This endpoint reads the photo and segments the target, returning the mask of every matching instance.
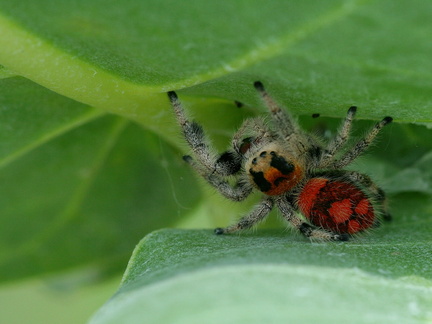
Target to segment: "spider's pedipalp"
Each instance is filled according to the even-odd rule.
[[[227,176],[232,175],[238,172],[241,168],[241,157],[236,152],[232,151],[227,151],[223,153],[217,158],[217,159],[215,163],[215,168],[216,172],[223,176]]]

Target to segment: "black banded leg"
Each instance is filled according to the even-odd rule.
[[[201,164],[210,172],[214,169],[216,158],[216,154],[212,150],[201,126],[197,123],[188,119],[180,101],[177,95],[173,90],[167,93],[175,114],[177,120],[182,129],[184,137],[188,143],[194,154]]]
[[[258,205],[248,214],[240,219],[240,220],[237,224],[229,226],[225,228],[215,228],[215,234],[226,234],[235,232],[251,228],[253,226],[261,221],[269,214],[272,209],[274,204],[272,198],[267,198]]]
[[[233,186],[223,177],[214,172],[210,173],[206,170],[190,156],[187,155],[182,158],[189,164],[211,185],[221,193],[225,197],[234,201],[242,201],[251,193],[252,189],[251,183],[242,179],[238,180],[237,183]]]
[[[255,88],[258,91],[263,101],[269,110],[273,119],[275,122],[276,126],[282,135],[283,134],[285,137],[289,137],[293,133],[298,131],[298,128],[286,111],[280,108],[280,107],[274,100],[267,92],[264,87],[264,86],[259,80],[253,83]]]
[[[334,139],[328,144],[322,155],[320,162],[318,166],[320,168],[324,168],[328,166],[331,162],[331,161],[334,156],[338,151],[347,141],[349,137],[353,120],[358,107],[353,106],[348,109],[346,117]]]
[[[350,179],[354,181],[359,183],[366,188],[369,193],[379,209],[381,213],[383,221],[391,221],[392,217],[388,210],[386,194],[381,188],[374,183],[370,177],[364,174],[355,171],[351,171],[348,175]],[[376,227],[380,225],[380,221],[381,220],[377,219]]]
[[[238,180],[236,184],[233,187],[228,181],[217,175],[213,174],[206,177],[206,180],[224,196],[234,201],[241,201],[248,197],[251,192],[253,188],[249,182],[242,179]]]
[[[301,219],[295,215],[293,208],[286,198],[282,196],[276,200],[276,204],[285,220],[287,220],[291,225],[302,233],[306,237],[312,240],[327,241],[346,241],[349,239],[349,235],[343,234],[337,234],[320,229],[313,226],[305,222]]]
[[[167,93],[170,100],[178,122],[182,128],[183,134],[194,154],[195,159],[188,155],[182,158],[189,164],[209,183],[216,189],[220,191],[224,196],[235,201],[240,201],[246,198],[252,190],[250,183],[240,180],[233,187],[224,177],[235,174],[241,169],[241,156],[236,152],[232,151],[228,151],[220,155],[215,154],[213,149],[207,139],[201,126],[195,122],[188,119],[182,106],[175,92],[172,91]]]
[[[377,193],[372,195],[372,197],[376,203],[376,207],[379,211],[379,215],[382,217],[379,217],[375,220],[374,227],[378,227],[381,225],[382,221],[388,222],[392,221],[392,216],[388,210],[388,206],[387,199],[385,193],[381,188],[377,187],[376,187],[378,191]]]
[[[388,210],[387,198],[385,193],[383,189],[376,185],[368,176],[361,174],[360,174],[364,179],[362,183],[372,194],[372,197],[380,211],[382,216],[383,221],[391,221],[392,217]],[[377,222],[377,226],[379,226],[380,220],[378,217]]]
[[[376,197],[377,200],[380,204],[380,206],[382,210],[382,217],[384,221],[392,221],[392,216],[388,210],[387,198],[386,197],[385,193],[382,189],[378,187],[378,193]]]
[[[342,168],[349,164],[363,152],[364,152],[373,141],[378,134],[382,129],[385,126],[392,122],[393,119],[390,117],[386,117],[376,124],[365,137],[361,140],[350,150],[346,153],[338,160],[333,163],[330,167],[336,169]]]

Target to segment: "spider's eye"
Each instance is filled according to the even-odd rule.
[[[239,148],[239,153],[243,155],[247,153],[247,152],[250,148],[252,144],[252,143],[255,139],[251,137],[249,137],[244,139],[243,139],[242,143]]]

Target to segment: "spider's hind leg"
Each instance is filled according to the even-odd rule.
[[[329,167],[335,169],[339,169],[344,167],[348,165],[368,148],[382,129],[383,127],[387,125],[393,121],[392,117],[387,116],[383,118],[380,122],[376,123],[374,127],[367,133],[365,137],[356,143],[354,147],[345,153],[339,160],[333,161]]]
[[[391,221],[392,217],[388,210],[387,198],[384,190],[374,183],[370,177],[364,174],[355,171],[351,171],[346,175],[352,180],[362,185],[367,191],[371,197],[373,201],[378,208],[383,220],[386,221]],[[375,227],[380,225],[380,219],[376,219]]]
[[[350,236],[347,234],[337,234],[311,225],[295,215],[294,208],[291,204],[286,197],[282,196],[276,199],[276,204],[281,212],[284,219],[286,220],[295,228],[306,237],[312,240],[323,241],[348,241]]]
[[[358,107],[353,106],[348,109],[346,117],[341,126],[336,136],[332,139],[324,150],[320,158],[318,166],[320,168],[327,168],[331,164],[333,159],[335,155],[344,145],[347,141],[349,137],[353,120]]]

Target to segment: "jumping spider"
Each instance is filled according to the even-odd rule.
[[[268,108],[271,118],[271,125],[267,125],[262,118],[253,118],[245,120],[232,139],[232,148],[220,155],[216,154],[204,134],[202,127],[197,123],[188,119],[175,92],[171,91],[168,95],[184,136],[193,152],[194,158],[184,155],[184,160],[190,164],[202,177],[225,197],[234,201],[242,201],[256,188],[264,194],[262,200],[251,212],[240,219],[238,223],[227,227],[214,229],[216,234],[226,234],[249,228],[265,218],[275,205],[285,219],[305,236],[311,239],[345,241],[351,236],[379,224],[380,214],[385,219],[390,219],[383,190],[376,186],[368,176],[354,171],[342,170],[368,147],[383,127],[392,121],[392,117],[386,117],[376,124],[363,139],[359,140],[351,149],[342,150],[348,139],[356,107],[350,107],[337,135],[324,146],[314,137],[304,132],[286,111],[280,108],[265,90],[261,81],[253,84]],[[300,211],[308,222],[297,216],[295,211]],[[231,185],[230,177],[235,179],[235,184]]]

